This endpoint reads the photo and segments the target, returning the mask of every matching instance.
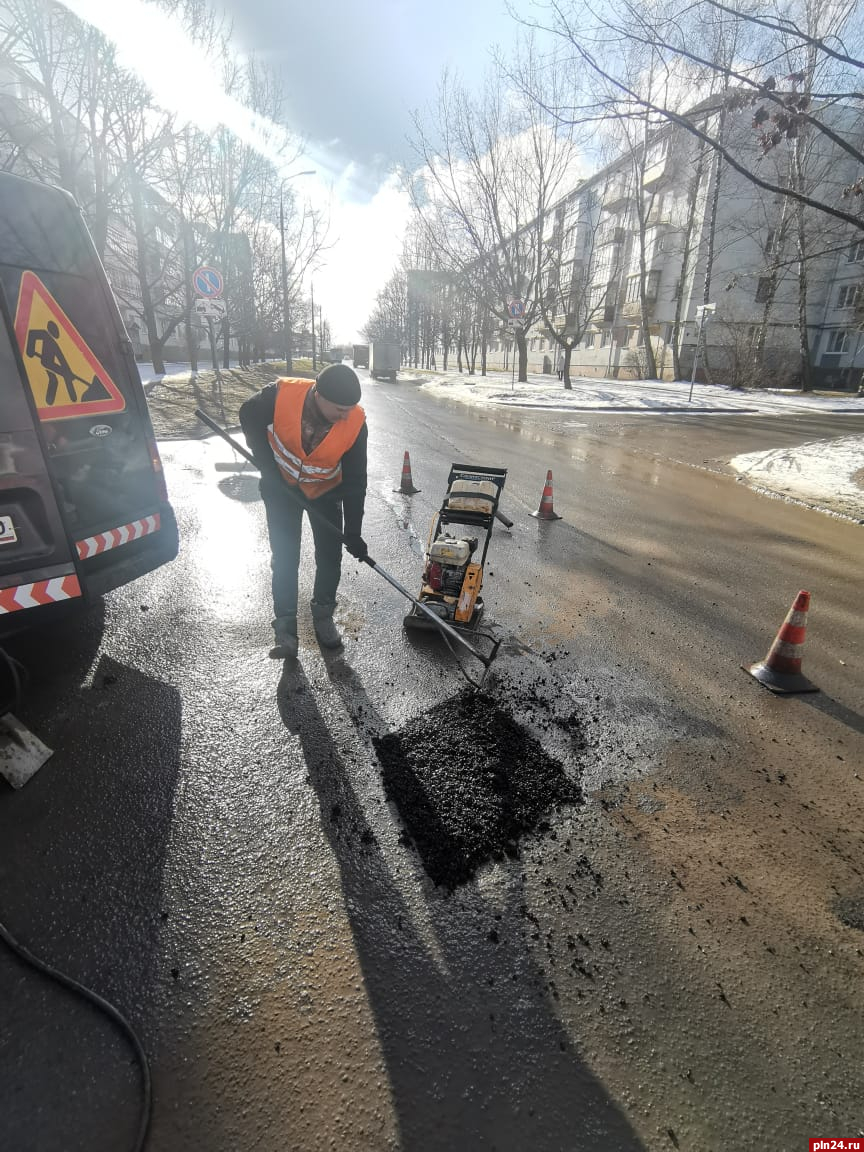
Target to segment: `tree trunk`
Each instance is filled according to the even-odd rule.
[[[527,343],[523,329],[517,329],[515,334],[518,351],[518,379],[520,383],[527,383],[527,358],[528,352],[527,347]]]
[[[703,290],[703,304],[710,304],[710,297],[716,234],[716,225],[721,183],[724,169],[723,158],[717,153],[715,161],[715,177],[712,195],[706,251],[706,263]],[[723,88],[724,96],[718,129],[718,141],[725,146],[725,129],[727,110],[728,79]],[[707,339],[703,344],[702,362],[706,380],[710,385],[712,377],[709,360]],[[697,347],[699,338],[697,335]]]
[[[567,342],[564,347],[564,358],[563,381],[565,390],[572,390],[572,384],[570,374],[570,368],[573,349],[572,343]]]
[[[796,200],[795,206],[798,286],[798,321],[801,380],[801,388],[803,392],[813,391],[813,380],[808,322],[808,283],[806,226],[804,205]],[[800,137],[794,142],[793,157],[794,187],[798,190],[802,190],[804,182],[800,151],[801,142]]]
[[[797,220],[798,272],[798,321],[801,380],[801,388],[803,392],[813,391],[813,379],[811,367],[811,356],[809,340],[808,317],[808,281],[806,261],[806,241],[804,219],[804,206],[799,203],[796,207]]]
[[[647,298],[647,264],[645,248],[645,236],[644,229],[640,228],[639,244],[640,280],[640,325],[643,341],[645,368],[645,378],[651,380],[658,379],[657,365],[651,338],[649,309],[650,304]]]
[[[211,361],[213,371],[218,372],[219,368],[219,360],[216,335],[214,322],[208,318],[207,325],[209,338]]]
[[[138,185],[133,183],[131,194],[131,200],[136,249],[135,258],[141,296],[143,319],[146,328],[151,361],[157,375],[165,372],[165,366],[163,356],[163,342],[159,335],[157,319],[150,286],[149,271],[147,263],[147,250],[143,214],[143,206]]]
[[[681,379],[681,369],[680,352],[683,302],[693,242],[694,226],[699,189],[702,181],[704,157],[704,150],[700,143],[696,169],[687,202],[687,221],[684,238],[678,291],[675,306],[672,335],[673,376],[675,380]]]
[[[184,276],[184,320],[187,350],[187,354],[192,372],[198,372],[198,349],[193,308],[193,295],[192,278],[195,258],[193,225],[185,220],[181,225],[183,242]]]
[[[223,350],[223,366],[226,371],[230,368],[230,322],[226,319],[222,324]]]

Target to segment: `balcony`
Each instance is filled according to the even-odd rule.
[[[637,299],[636,301],[629,301],[624,303],[621,308],[621,312],[622,318],[626,320],[633,319],[639,319],[641,316],[641,308],[640,303]],[[650,316],[652,309],[652,302],[648,302],[648,311]]]
[[[627,181],[620,179],[610,182],[606,189],[603,200],[603,208],[609,211],[620,211],[628,206],[632,200],[632,193]]]
[[[671,142],[668,137],[666,139],[655,143],[649,150],[643,175],[642,185],[644,189],[649,191],[661,184],[672,174],[671,155]]]
[[[607,226],[598,231],[596,242],[598,246],[623,243],[625,236],[625,229],[621,226]]]
[[[670,211],[664,208],[659,210],[649,212],[646,221],[646,228],[652,228],[664,229],[671,227],[673,223]]]

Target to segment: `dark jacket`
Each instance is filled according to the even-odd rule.
[[[298,488],[290,488],[282,478],[268,439],[268,428],[273,423],[278,385],[274,383],[265,387],[241,406],[239,414],[240,422],[249,448],[261,472],[261,493],[265,500],[289,499],[293,496],[314,507],[315,501],[305,501]],[[342,458],[342,483],[319,499],[341,499],[344,517],[344,530],[346,535],[361,534],[367,484],[367,452],[368,430],[365,421],[355,441]]]

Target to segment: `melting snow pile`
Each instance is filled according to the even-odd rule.
[[[786,496],[814,503],[857,519],[864,519],[864,436],[851,436],[830,440],[821,440],[797,446],[736,456],[729,462],[748,482]]]

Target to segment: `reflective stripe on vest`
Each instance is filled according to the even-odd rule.
[[[268,439],[282,477],[289,485],[297,485],[307,498],[314,499],[342,483],[342,458],[355,442],[365,421],[365,413],[358,404],[346,418],[333,424],[323,440],[308,454],[304,453],[302,445],[302,412],[306,397],[315,382],[293,378],[279,379],[273,423],[268,428]]]

